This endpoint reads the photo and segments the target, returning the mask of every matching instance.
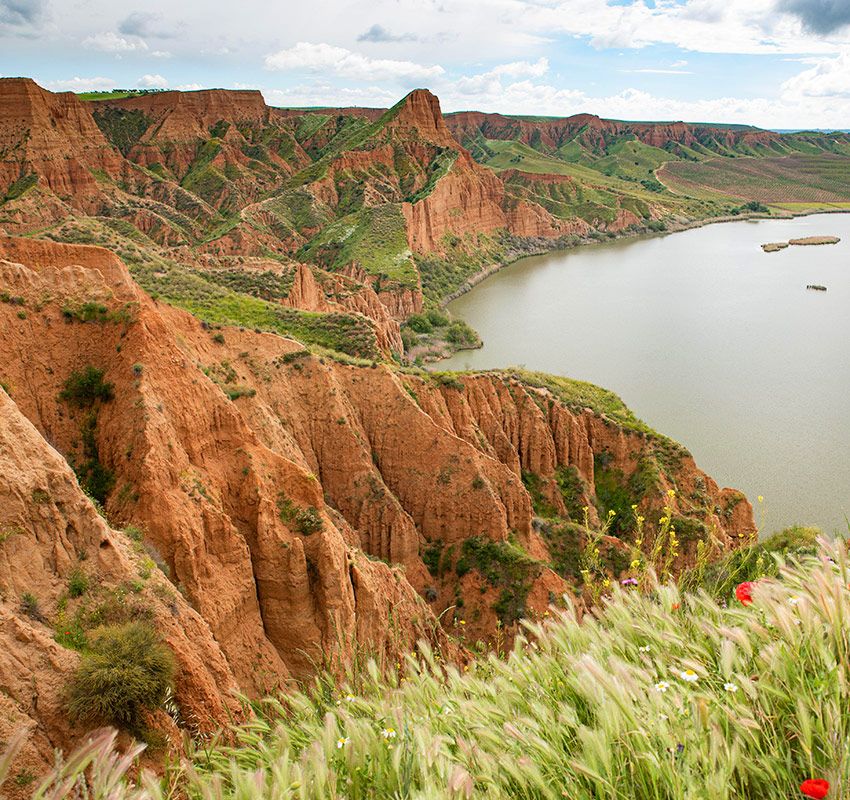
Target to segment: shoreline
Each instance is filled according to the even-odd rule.
[[[850,206],[846,209],[819,209],[799,211],[785,211],[780,215],[753,213],[745,215],[730,215],[675,224],[666,230],[657,232],[647,231],[623,235],[619,234],[604,240],[584,240],[571,247],[549,247],[541,246],[539,251],[524,253],[505,263],[495,263],[483,268],[471,276],[457,289],[440,299],[440,308],[446,308],[448,304],[467,293],[488,277],[525,258],[557,252],[565,253],[579,248],[604,244],[620,240],[638,240],[642,238],[655,238],[721,223],[767,220],[785,220],[822,214],[850,214]]]
[[[663,431],[692,451],[696,460],[715,477],[722,477],[722,484],[740,488],[753,499],[759,494],[772,497],[771,510],[760,523],[764,535],[794,524],[818,525],[826,532],[840,527],[824,502],[822,509],[806,504],[806,511],[796,514],[785,499],[781,483],[773,479],[770,468],[763,465],[764,457],[760,456],[745,468],[726,455],[706,449],[706,440],[718,437],[706,436],[704,430],[696,426],[690,416],[682,417],[688,423],[679,428],[671,427],[671,419],[676,423],[675,414],[671,415],[662,407],[645,403],[643,396],[621,384],[618,370],[607,363],[606,353],[615,352],[603,345],[596,349],[593,360],[603,370],[592,377],[571,363],[571,358],[537,361],[530,355],[528,361],[522,354],[534,352],[538,343],[546,341],[551,331],[548,327],[542,329],[522,347],[510,347],[510,336],[499,343],[508,349],[500,355],[465,359],[462,355],[450,364],[443,359],[423,366],[428,370],[435,372],[441,371],[448,375],[454,373],[508,370],[518,364],[527,368],[590,381],[597,385],[611,389],[624,398],[636,415],[657,430]],[[575,250],[577,255],[581,255],[577,243],[551,259],[539,259],[525,268],[528,272],[516,273],[505,284],[514,290],[501,291],[494,293],[493,301],[473,301],[468,307],[470,316],[477,318],[482,325],[489,319],[488,329],[492,326],[493,336],[502,326],[498,321],[506,311],[495,312],[502,303],[509,314],[513,310],[512,298],[533,272],[536,276],[537,298],[546,297],[548,280],[537,275],[538,268],[544,272],[551,270],[552,278],[558,281],[559,291],[567,296],[572,279],[568,276],[557,277],[558,266],[566,267],[566,256],[570,250]],[[737,231],[733,228],[713,233],[708,232],[698,241],[709,243],[727,238],[745,243],[741,263],[754,270],[770,269],[771,257],[764,255],[757,245],[764,230],[754,227]],[[850,241],[842,232],[850,221],[850,209],[832,209],[824,213],[845,215],[844,220],[823,220],[819,223],[810,221],[795,223],[793,230],[779,226],[767,229],[779,238],[785,238],[785,234],[799,236],[820,232],[835,234],[845,242]],[[823,213],[819,208],[781,215],[760,215],[746,219],[735,217],[728,221],[758,221],[772,219],[782,223]],[[620,275],[625,275],[631,263],[625,248],[616,247],[608,250],[607,262],[620,262]],[[706,220],[696,220],[668,233],[707,226],[723,220],[719,217]],[[684,239],[675,244],[667,243],[679,256],[690,251],[692,246]],[[600,277],[596,282],[598,292],[604,293],[606,285],[615,293],[618,281],[611,283]],[[621,237],[623,239],[649,240],[659,234],[639,234]],[[690,382],[690,388],[697,387],[697,398],[705,387],[697,376]],[[702,275],[711,275],[712,260],[705,260]],[[455,317],[476,324],[466,314],[456,311]],[[644,258],[644,249],[638,248],[642,252],[634,255],[635,265]],[[526,317],[522,311],[517,330],[522,331]],[[478,278],[479,283],[496,270],[490,269],[487,275]],[[716,420],[712,420],[717,431],[723,430]],[[491,338],[480,333],[486,344]],[[589,258],[595,254],[588,250],[584,255]],[[552,339],[557,343],[552,348],[553,352],[558,351],[557,340]],[[803,284],[819,281],[808,281],[804,274]],[[804,253],[802,264],[808,262]],[[664,281],[663,272],[657,280]],[[800,228],[808,233],[796,233]],[[811,277],[817,278],[816,268]],[[649,248],[659,246],[663,243],[656,243]],[[760,446],[763,450],[766,442],[761,442]],[[728,444],[734,449],[734,440]],[[692,401],[685,399],[685,406]],[[796,434],[789,434],[789,441]],[[616,364],[615,358],[610,364]],[[765,480],[769,485],[762,485]]]
[[[462,285],[452,292],[441,298],[439,307],[445,310],[450,303],[471,291],[479,284],[494,274],[526,258],[560,252],[564,253],[581,248],[600,245],[622,240],[639,240],[660,237],[717,224],[735,222],[770,220],[780,221],[822,214],[850,214],[850,206],[846,209],[819,209],[796,211],[781,210],[781,215],[754,213],[743,215],[731,215],[679,223],[674,223],[668,230],[658,232],[648,231],[614,236],[603,240],[583,240],[570,247],[547,247],[541,242],[540,250],[523,253],[504,263],[495,263],[483,268],[469,277]],[[449,358],[455,353],[452,353],[426,363],[436,364]],[[455,351],[478,349],[467,347]]]

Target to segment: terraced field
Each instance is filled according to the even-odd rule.
[[[797,156],[758,159],[744,158],[729,159],[719,158],[701,162],[680,161],[667,163],[657,174],[659,179],[674,192],[694,197],[715,197],[723,195],[749,200],[757,200],[765,203],[840,204],[850,202],[850,169],[846,158],[835,155]]]

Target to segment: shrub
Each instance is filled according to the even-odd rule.
[[[407,319],[406,324],[409,328],[417,333],[429,333],[433,330],[433,325],[427,315],[423,314],[413,314]]]
[[[428,543],[421,553],[421,558],[429,572],[434,576],[438,576],[441,574],[440,565],[441,557],[444,545],[443,540],[436,540]]]
[[[95,434],[97,417],[96,411],[87,412],[81,426],[81,436],[83,461],[74,468],[81,486],[86,494],[102,506],[115,484],[115,478],[113,472],[101,463]]]
[[[80,371],[73,371],[65,382],[59,395],[60,399],[83,408],[90,406],[97,400],[108,402],[114,397],[113,384],[103,381],[104,371],[89,365]]]
[[[426,314],[428,320],[433,327],[443,327],[449,324],[449,317],[439,309],[431,309]]]
[[[323,530],[323,522],[316,507],[300,508],[282,492],[278,495],[277,505],[281,520],[288,524],[294,526],[302,535],[309,535]]]
[[[89,586],[89,578],[80,570],[76,568],[69,578],[68,585],[68,593],[71,598],[76,598],[85,594]]]
[[[41,505],[45,504],[49,502],[51,498],[49,493],[45,490],[40,488],[37,488],[32,490],[31,496],[32,502],[36,504]]]
[[[461,346],[472,347],[480,344],[480,339],[474,330],[466,323],[460,320],[456,320],[449,325],[446,331],[445,337],[448,342],[457,346]]]
[[[323,526],[322,520],[317,509],[311,506],[305,509],[300,509],[296,512],[295,521],[299,531],[306,536],[322,530]]]
[[[20,608],[22,613],[34,620],[42,622],[44,621],[44,617],[41,612],[38,599],[32,594],[28,592],[22,593]]]
[[[102,721],[136,732],[141,724],[143,711],[156,709],[162,704],[172,686],[175,667],[173,653],[152,627],[144,623],[136,622],[128,624],[101,628],[91,638],[89,651],[84,654],[80,665],[69,687],[68,706],[71,717],[81,723]]]
[[[540,564],[532,558],[516,543],[509,541],[493,541],[484,536],[476,536],[464,541],[461,550],[461,556],[454,567],[458,577],[462,577],[472,569],[476,569],[485,581],[491,586],[500,590],[500,595],[492,607],[503,624],[510,624],[525,616],[525,604],[533,581],[540,573]]]

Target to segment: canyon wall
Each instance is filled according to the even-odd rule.
[[[364,650],[389,664],[423,637],[452,659],[476,639],[492,640],[500,625],[513,630],[518,613],[537,617],[575,581],[559,569],[558,542],[546,536],[525,485],[529,479],[574,535],[581,535],[558,489],[559,469],[575,470],[578,500],[597,523],[595,486],[600,457],[626,481],[649,461],[659,466],[657,486],[640,503],[656,510],[666,489],[676,487],[675,513],[693,516],[726,548],[753,531],[751,507],[739,493],[718,489],[685,452],[661,438],[519,374],[463,375],[448,379],[313,355],[292,339],[235,328],[212,330],[184,312],[152,300],[133,283],[121,261],[104,249],[2,237],[0,244],[0,343],[6,356],[0,367],[0,456],[3,468],[0,557],[2,640],[6,663],[11,718],[34,728],[32,759],[45,763],[51,746],[67,746],[75,736],[62,714],[61,689],[79,659],[64,637],[75,604],[106,602],[120,589],[161,631],[178,656],[180,723],[208,729],[221,721],[234,686],[254,697],[309,676],[322,664],[336,669]],[[475,556],[491,546],[516,554],[522,570],[521,596],[492,578]],[[62,396],[70,377],[89,368],[100,369],[112,396],[82,406]],[[112,479],[104,497],[108,524],[81,490],[66,461],[85,479],[94,462]],[[84,573],[95,590],[68,606],[67,581],[73,571]],[[179,722],[163,719],[158,723],[167,731]],[[606,547],[625,546],[608,535]],[[451,640],[436,619],[456,632]],[[32,594],[39,611],[21,597]]]

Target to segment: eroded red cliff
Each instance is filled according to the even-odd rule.
[[[562,533],[580,546],[580,525],[553,531],[537,519],[526,483],[566,521],[575,513],[559,488],[565,469],[574,477],[572,501],[586,504],[595,523],[595,455],[626,481],[638,470],[656,469],[655,491],[640,500],[641,508],[656,508],[666,488],[676,488],[675,513],[690,517],[724,547],[753,530],[751,506],[737,493],[719,489],[682,450],[561,396],[556,385],[536,384],[523,375],[483,374],[447,379],[399,372],[390,366],[344,363],[311,354],[294,340],[232,327],[213,332],[186,313],[152,300],[137,288],[117,257],[102,249],[3,237],[0,242],[0,333],[2,349],[0,408],[0,530],[11,533],[0,542],[0,640],[8,658],[9,717],[38,731],[29,758],[44,761],[51,746],[68,744],[75,737],[62,714],[61,689],[78,657],[60,643],[69,608],[61,602],[70,572],[79,569],[106,591],[138,577],[145,546],[162,568],[146,567],[138,598],[174,649],[182,666],[176,700],[187,717],[209,726],[221,719],[232,686],[255,696],[312,673],[318,665],[337,666],[364,650],[388,662],[425,636],[450,657],[458,651],[436,624],[465,618],[461,643],[492,638],[499,624],[514,625],[518,614],[536,616],[574,582],[558,565]],[[140,531],[139,542],[110,528],[82,493],[65,460],[85,473],[93,457],[113,479],[104,504],[111,525]],[[518,590],[496,584],[475,556],[486,542],[520,549],[524,569]],[[59,397],[70,375],[87,367],[102,370],[114,396],[84,410]],[[303,302],[322,302],[305,271],[298,280]],[[19,598],[24,591],[36,597],[40,614],[27,617]]]

